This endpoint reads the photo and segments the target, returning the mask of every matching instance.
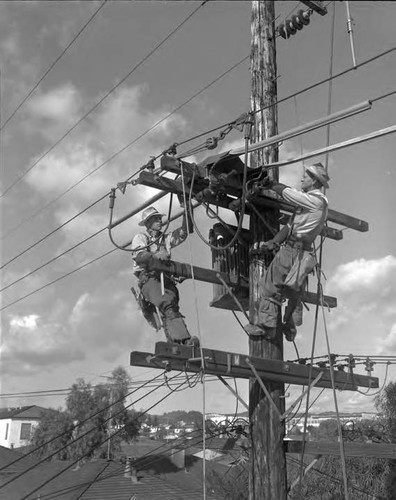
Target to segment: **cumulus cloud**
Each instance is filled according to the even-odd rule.
[[[81,113],[81,109],[82,99],[77,89],[69,82],[45,92],[40,92],[32,97],[26,105],[29,114],[29,118],[25,123],[25,129],[32,134],[40,134],[47,140],[54,141],[60,138],[66,128],[74,124]]]
[[[77,348],[75,344],[71,343],[69,333],[64,325],[52,318],[47,319],[34,314],[26,316],[12,316],[9,321],[8,330],[3,338],[2,355],[2,362],[7,373],[18,374],[34,373],[46,366],[52,366],[56,365],[60,362],[65,363],[84,358],[84,353]]]
[[[389,333],[383,339],[379,339],[379,343],[377,348],[378,350],[378,354],[385,354],[389,356],[396,352],[396,323],[394,323],[391,327]]]
[[[328,283],[327,289],[330,293],[334,293],[347,299],[349,303],[353,303],[371,309],[378,307],[382,310],[387,309],[390,313],[393,309],[388,307],[389,303],[394,303],[396,298],[396,257],[389,255],[378,259],[358,259],[338,266]]]
[[[396,320],[396,258],[391,255],[375,259],[358,259],[338,266],[329,280],[326,287],[326,293],[337,296],[338,302],[338,308],[331,313],[329,323],[329,329],[338,333],[347,332],[351,339],[355,336],[359,339],[359,349],[370,348],[371,336],[364,335],[369,332],[375,334],[377,350],[387,354],[396,348],[396,330],[394,324]]]

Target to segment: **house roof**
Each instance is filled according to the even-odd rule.
[[[44,413],[49,409],[34,405],[29,406],[25,406],[16,408],[6,408],[0,409],[0,420],[5,419],[38,419],[42,418],[43,413]]]
[[[0,475],[4,476],[7,475],[16,474],[26,469],[37,462],[34,459],[21,453],[2,446],[0,446]]]
[[[61,473],[69,464],[68,462],[57,462],[43,463],[3,488],[1,486],[13,476],[7,477],[0,475],[0,496],[9,500],[19,500],[33,491],[47,481],[50,481],[37,491],[36,495],[55,497],[60,500],[187,500],[202,500],[202,480],[198,483],[191,478],[187,478],[184,484],[168,480],[166,475],[149,473],[145,471],[139,472],[138,482],[132,482],[131,477],[124,477],[125,466],[117,462],[100,460],[83,464],[80,468],[69,469]],[[220,500],[220,498],[212,496],[209,491],[208,500]]]

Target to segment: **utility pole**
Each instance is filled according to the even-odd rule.
[[[257,379],[250,378],[249,408],[251,447],[249,485],[249,500],[285,500],[287,496],[286,471],[286,460],[283,446],[284,432],[284,424],[280,419],[279,414],[265,395]],[[271,0],[252,1],[251,30],[251,108],[253,112],[266,106],[271,106],[256,114],[252,142],[256,142],[277,134],[277,105],[272,105],[277,100],[277,79],[275,32],[275,2]],[[268,341],[260,337],[251,337],[249,341],[249,355],[269,359],[283,360],[283,340],[280,328],[281,321],[278,317],[278,329],[276,339]],[[250,321],[256,323],[260,292],[259,282],[264,273],[263,261],[254,257],[250,264]],[[250,231],[253,236],[254,243],[260,243],[273,237],[253,211],[250,215]],[[251,162],[252,166],[257,166],[278,161],[278,147],[271,147],[252,153]],[[284,412],[284,384],[280,382],[263,381],[271,397],[281,414]],[[261,214],[273,229],[279,230],[278,210],[267,210]],[[269,175],[277,180],[278,172],[271,169]],[[269,262],[265,262],[266,268]]]

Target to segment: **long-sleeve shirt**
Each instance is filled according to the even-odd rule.
[[[297,206],[297,210],[292,224],[291,235],[296,238],[300,239],[311,245],[315,239],[321,232],[327,219],[328,211],[328,201],[325,195],[318,189],[307,192],[299,191],[293,188],[287,187],[282,192],[282,196],[284,200]]]
[[[154,254],[159,251],[165,250],[170,254],[172,248],[177,246],[183,242],[187,237],[187,231],[181,227],[167,234],[163,233],[158,239],[159,235],[155,236],[149,232],[139,233],[135,235],[132,241],[132,247],[133,269],[134,274],[137,274],[144,269],[137,264],[135,258],[140,253],[139,249],[142,249],[141,252],[149,252]]]

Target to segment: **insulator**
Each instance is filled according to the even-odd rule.
[[[348,361],[348,367],[351,368],[355,368],[356,366],[356,364],[354,356],[351,354],[347,357],[349,358],[345,361]]]
[[[218,138],[214,137],[212,137],[207,139],[206,140],[205,145],[207,149],[211,150],[216,148],[218,144]]]
[[[297,30],[301,30],[304,26],[303,22],[301,20],[298,15],[293,15],[291,19],[291,22],[293,25]]]
[[[310,22],[310,12],[309,10],[303,11],[304,10],[299,10],[297,14],[297,16],[300,22],[304,25],[308,25]]]
[[[335,364],[337,356],[336,354],[330,354],[330,364],[333,365]]]
[[[292,21],[293,20],[287,20],[286,23],[286,28],[288,35],[294,35],[296,33],[297,29],[294,25]]]

